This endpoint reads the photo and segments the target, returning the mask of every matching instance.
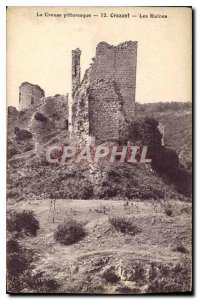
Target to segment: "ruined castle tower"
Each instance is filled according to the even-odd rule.
[[[40,88],[40,86],[32,84],[27,82],[24,82],[20,85],[19,90],[19,111],[25,110],[29,108],[34,106],[35,107],[39,105],[41,100],[45,95],[45,94],[44,90]]]
[[[78,48],[74,50],[72,50],[72,95],[73,95],[75,91],[79,88],[80,84],[81,74],[80,62],[81,50]]]
[[[96,56],[93,64],[91,68],[90,77],[90,81],[92,82],[97,79],[101,79],[115,82],[120,91],[121,96],[123,100],[123,108],[126,119],[130,121],[134,115],[135,111],[135,102],[136,80],[137,51],[138,42],[134,41],[129,41],[120,44],[117,46],[112,46],[105,42],[102,42],[97,45],[96,52]]]
[[[127,122],[132,120],[135,113],[136,70],[137,60],[137,42],[127,41],[116,46],[110,45],[105,42],[100,42],[96,48],[96,55],[89,69],[85,73],[82,82],[80,82],[80,57],[81,51],[78,49],[72,51],[72,119],[72,134],[77,136],[81,139],[88,140],[89,137],[94,138],[97,143],[100,143],[111,140],[120,140],[124,126],[126,126]]]

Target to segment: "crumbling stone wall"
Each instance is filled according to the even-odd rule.
[[[72,134],[81,138],[82,139],[89,136],[94,137],[98,143],[109,140],[118,140],[120,136],[120,130],[127,121],[131,121],[134,115],[135,96],[136,76],[137,48],[137,42],[128,41],[117,46],[111,46],[104,42],[98,43],[96,50],[96,56],[93,60],[91,67],[87,70],[81,83],[80,82],[80,50],[78,49],[72,51],[72,85],[73,89],[72,100]]]
[[[89,90],[89,134],[95,137],[97,143],[101,143],[107,141],[107,140],[111,141],[115,141],[119,140],[120,136],[120,130],[121,124],[125,122],[125,118],[123,114],[123,100],[119,90],[116,85],[115,81],[107,81],[100,79],[95,81],[90,85]]]
[[[81,75],[80,60],[81,52],[79,48],[75,49],[77,50],[72,50],[72,96],[77,89],[78,89],[80,85]]]
[[[136,75],[137,53],[137,42],[128,41],[117,46],[112,46],[104,42],[98,43],[96,50],[96,56],[93,65],[91,66],[90,79],[90,83],[97,79],[102,79],[107,80],[114,81],[118,87],[123,98],[123,109],[126,116],[127,120],[131,120],[134,114],[136,81]]]
[[[77,137],[81,139],[82,140],[86,140],[86,142],[89,138],[89,100],[88,89],[90,84],[89,77],[89,71],[91,70],[87,70],[85,73],[83,80],[80,87],[75,93],[73,96],[72,111],[72,135]]]
[[[68,95],[58,95],[60,96],[48,97],[42,99],[42,104],[36,112],[32,116],[27,128],[32,134],[35,142],[37,146],[37,152],[47,143],[51,140],[56,137],[57,139],[61,134],[61,143],[64,143],[65,139],[62,137],[66,137],[68,133]],[[37,117],[39,112],[39,118]]]
[[[31,107],[36,107],[41,104],[40,103],[41,99],[45,96],[45,94],[44,90],[39,87],[41,86],[36,85],[26,82],[25,82],[21,84],[19,88],[19,111],[25,110]]]

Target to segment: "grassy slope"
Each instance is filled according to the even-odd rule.
[[[137,282],[129,281],[122,274],[120,281],[114,284],[108,284],[102,279],[101,274],[107,266],[115,266],[117,274],[121,265],[125,270],[134,268],[134,262],[143,263],[144,267],[153,262],[158,262],[166,265],[179,263],[184,266],[185,261],[191,262],[191,204],[173,199],[170,204],[173,211],[173,216],[169,217],[164,213],[165,207],[165,202],[144,201],[140,202],[135,201],[124,211],[123,201],[91,200],[57,200],[56,209],[55,223],[52,223],[52,212],[47,220],[50,200],[27,200],[19,202],[9,200],[7,208],[19,211],[32,208],[42,226],[36,238],[25,238],[24,243],[36,251],[39,257],[36,266],[36,271],[41,270],[51,277],[56,279],[61,283],[59,292],[84,292],[88,290],[94,292],[101,292],[100,287],[104,287],[103,293],[115,293],[117,287],[126,286],[132,289],[137,288]],[[191,114],[172,112],[154,113],[156,118],[165,125],[165,144],[181,155],[181,162],[185,163],[190,160],[191,144]],[[88,233],[84,240],[74,245],[68,246],[59,245],[53,238],[53,233],[58,224],[70,217],[83,221]],[[142,231],[135,236],[117,233],[111,226],[108,220],[108,215],[128,216]],[[48,189],[46,178],[51,178],[47,167],[42,167],[44,174],[40,176],[26,167],[24,162],[25,171],[23,175],[18,174],[17,168],[11,172],[15,176],[19,176],[20,181],[24,184],[24,188],[44,179],[42,190]],[[162,182],[162,180],[147,170],[137,172],[139,182],[146,186],[151,185],[162,189],[167,196],[166,203],[169,196],[169,186]],[[175,247],[181,243],[189,251],[185,254],[173,251]],[[107,214],[102,214],[97,211],[101,206],[106,206]],[[145,284],[140,287],[140,293],[147,289]],[[104,263],[97,267],[97,262],[102,259]],[[92,287],[88,288],[91,283]]]
[[[41,229],[35,238],[25,238],[24,242],[26,246],[33,248],[39,256],[36,271],[45,271],[46,275],[56,279],[61,283],[59,292],[81,292],[89,290],[87,280],[90,275],[92,279],[90,290],[96,284],[95,288],[99,290],[102,284],[104,288],[103,293],[114,293],[117,287],[126,286],[132,289],[137,287],[138,283],[129,280],[123,275],[118,283],[112,284],[105,283],[101,277],[102,272],[109,266],[114,266],[117,274],[121,265],[123,269],[131,271],[134,267],[134,263],[143,263],[144,268],[152,262],[160,263],[160,265],[183,264],[186,259],[190,263],[191,241],[191,204],[179,201],[172,201],[171,205],[173,213],[173,217],[169,217],[164,213],[165,207],[165,202],[134,202],[124,209],[123,201],[87,200],[75,201],[77,200],[57,200],[56,206],[55,223],[52,222],[52,213],[48,214],[50,204],[50,200],[41,201],[33,201],[15,203],[10,201],[8,207],[19,211],[25,209],[30,209],[34,210],[41,225]],[[58,224],[69,218],[73,218],[85,223],[86,230],[88,234],[85,239],[76,244],[69,246],[63,246],[58,244],[53,237],[53,233]],[[117,232],[109,223],[108,218],[111,216],[128,216],[141,231],[141,232],[134,236]],[[188,251],[187,255],[174,251],[174,247],[182,243]],[[100,210],[104,205],[106,209],[106,215],[95,210]],[[106,262],[97,268],[97,262],[101,259]],[[143,292],[147,285],[143,284],[140,288],[140,292]]]

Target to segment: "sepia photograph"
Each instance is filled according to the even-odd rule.
[[[151,7],[53,6],[8,6],[6,14],[7,94],[7,145],[6,260],[7,294],[129,295],[176,294],[192,294],[193,289],[192,264],[192,7]]]

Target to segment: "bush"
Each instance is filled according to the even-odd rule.
[[[94,197],[94,193],[92,184],[93,183],[88,180],[81,177],[80,178],[81,171],[79,171],[78,175],[76,172],[69,174],[65,175],[68,177],[66,179],[65,177],[61,183],[61,184],[59,192],[60,192],[58,198],[62,198],[79,199],[90,199]],[[77,178],[78,178],[78,180],[74,179]]]
[[[24,140],[32,138],[32,133],[27,130],[23,129],[16,132],[16,140],[21,141],[19,140]]]
[[[175,265],[159,265],[156,263],[151,263],[151,267],[149,271],[148,285],[148,289],[147,292],[150,293],[160,293],[185,292],[190,291],[191,287],[191,266],[183,262],[182,264],[179,263]]]
[[[36,257],[32,249],[28,249],[23,246],[16,240],[12,238],[7,243],[7,283],[8,291],[11,292],[16,293],[20,292],[24,290],[24,288],[28,288],[28,292],[41,292],[45,293],[58,291],[57,290],[59,286],[58,282],[54,279],[46,277],[44,273],[42,272],[37,273],[33,272],[34,264]]]
[[[129,124],[129,139],[133,142],[139,142],[139,141],[144,145],[149,145],[156,148],[156,147],[160,147],[161,143],[161,139],[162,135],[158,129],[158,125],[159,125],[158,121],[153,118],[145,117],[147,118],[143,118],[137,119],[133,121]]]
[[[16,146],[14,143],[12,139],[8,139],[7,142],[7,156],[9,160],[11,158],[18,153]]]
[[[128,233],[129,234],[134,235],[140,232],[140,231],[136,225],[133,225],[131,221],[126,219],[127,218],[121,217],[113,217],[109,218],[109,221],[117,231],[124,233]]]
[[[174,150],[163,147],[154,150],[152,160],[151,166],[159,175],[164,176],[173,184],[178,192],[182,194],[187,196],[191,195],[192,189],[192,175],[190,171],[185,169],[179,165],[179,159],[177,154]]]
[[[168,208],[165,209],[165,214],[170,217],[171,215],[172,217],[173,213],[172,209]]]
[[[19,131],[20,131],[19,127],[15,127],[14,130],[14,134],[15,134]]]
[[[48,120],[46,116],[39,112],[36,112],[34,116],[35,119],[39,121],[46,122]]]
[[[177,154],[174,150],[163,147],[156,149],[155,153],[153,153],[152,166],[152,168],[158,172],[160,174],[169,174],[174,170],[178,169],[179,165],[179,159]]]
[[[24,116],[26,114],[26,110],[22,110],[24,111],[19,111],[19,116]]]
[[[57,291],[60,286],[56,279],[49,278],[43,273],[45,272],[41,272],[37,273],[33,276],[28,279],[28,284],[30,288],[31,288],[34,293],[34,291],[37,293],[52,293],[57,292]]]
[[[117,283],[120,279],[120,278],[116,273],[115,275],[115,271],[114,267],[111,267],[107,269],[103,272],[102,277],[103,278],[104,278],[107,283]]]
[[[171,173],[170,175],[171,179],[173,182],[177,191],[182,194],[186,196],[190,196],[192,192],[192,173],[189,171],[185,169],[180,167],[181,168],[179,168]]]
[[[37,219],[35,217],[33,212],[31,211],[25,211],[25,210],[19,213],[13,212],[12,212],[7,219],[7,230],[12,233],[12,232],[16,232],[19,235],[23,235],[23,234],[32,236],[36,236],[39,229],[39,223]]]
[[[17,276],[24,272],[26,270],[30,267],[30,263],[32,262],[31,256],[27,257],[26,258],[25,251],[20,250],[22,251],[18,252],[8,253],[7,258],[7,270],[9,275],[12,276]]]
[[[116,288],[115,292],[119,294],[133,294],[135,293],[131,290],[133,289],[131,289],[127,286],[120,286]]]
[[[10,146],[7,150],[7,156],[9,160],[11,158],[18,153],[17,149],[13,147],[11,148]]]
[[[27,278],[28,272],[31,272],[31,265],[34,259],[34,254],[32,250],[22,247],[18,242],[18,241],[12,238],[7,243],[6,251],[7,255],[7,261],[6,265],[7,269],[7,281],[8,291],[15,292],[20,292],[23,288],[26,282]]]
[[[115,197],[124,197],[130,199],[154,199],[156,200],[160,198],[164,198],[164,192],[160,185],[154,184],[150,178],[144,176],[144,180],[141,179],[143,172],[143,168],[142,170],[137,166],[132,166],[128,164],[119,165],[115,164],[115,165],[106,166],[103,170],[106,175],[102,177],[98,187],[96,196],[101,199],[103,198],[107,199]]]
[[[186,254],[184,253],[188,253],[188,251],[185,246],[181,245],[179,245],[173,250],[177,252],[183,253]]]
[[[86,234],[83,224],[71,219],[66,221],[62,224],[59,224],[57,229],[54,234],[54,236],[55,240],[64,245],[70,245],[75,243],[84,238]]]

